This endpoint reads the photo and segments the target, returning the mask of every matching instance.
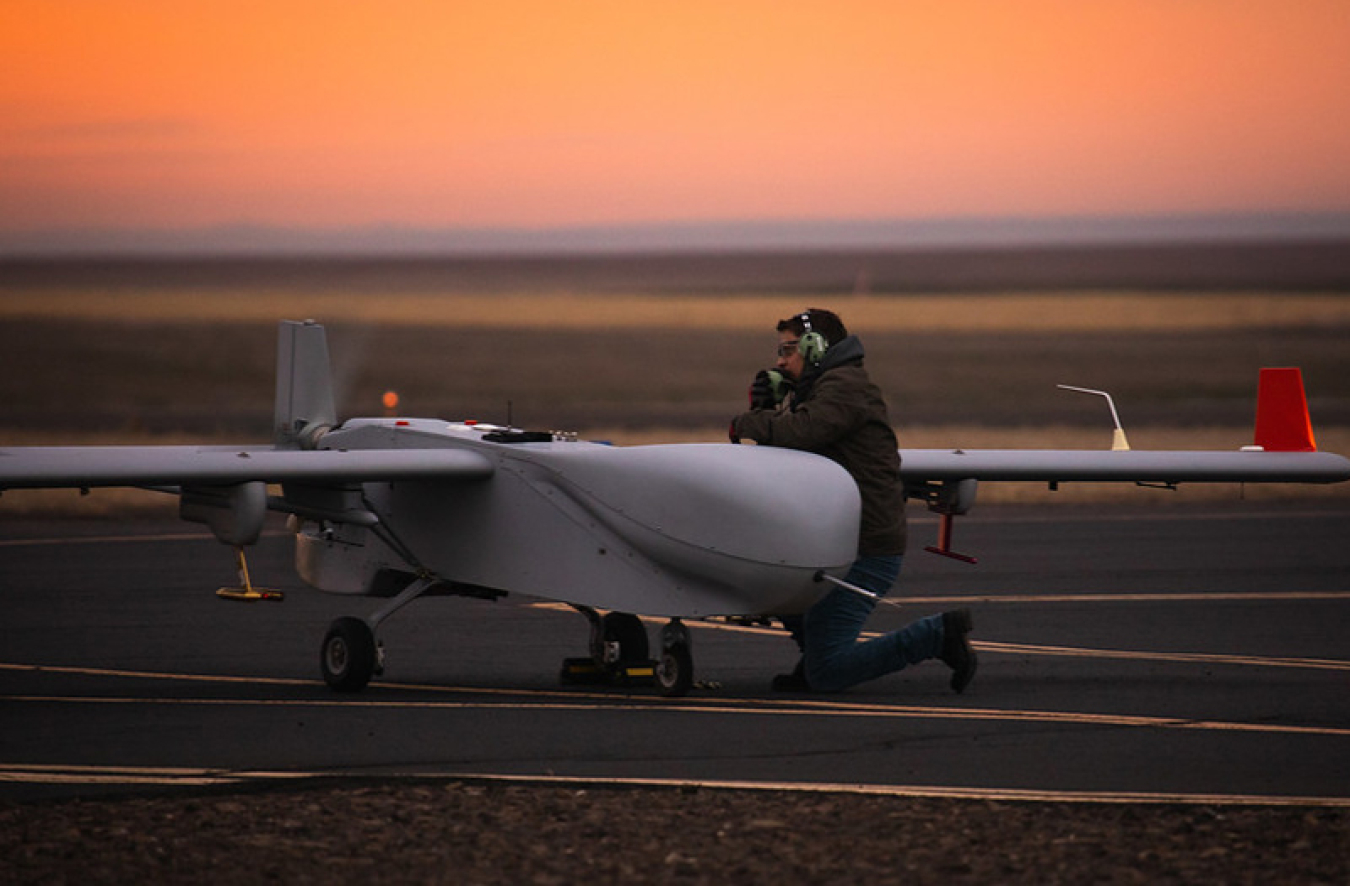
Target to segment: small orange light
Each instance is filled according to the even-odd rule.
[[[394,391],[390,390],[385,392],[382,396],[382,403],[385,408],[391,410],[397,408],[399,401],[399,395]]]

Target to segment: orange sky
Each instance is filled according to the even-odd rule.
[[[404,2],[109,0],[4,0],[0,5],[0,231],[96,227],[177,228],[239,223],[327,228],[364,225],[541,227],[681,220],[804,219],[1350,210],[1350,5],[1343,0],[904,0],[814,2],[509,0]]]

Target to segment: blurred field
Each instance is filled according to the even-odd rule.
[[[277,319],[315,318],[328,325],[341,415],[379,414],[382,391],[399,390],[403,414],[513,422],[520,427],[569,430],[621,443],[720,439],[754,372],[772,363],[776,320],[810,305],[836,309],[867,346],[869,370],[886,392],[903,447],[1095,448],[1110,445],[1110,416],[1101,399],[1057,390],[1058,383],[1110,390],[1135,448],[1234,448],[1250,441],[1258,369],[1270,365],[1302,366],[1321,448],[1350,454],[1350,294],[1295,292],[1068,291],[960,294],[787,292],[591,292],[442,289],[423,279],[394,280],[383,295],[376,280],[330,291],[268,275],[241,285],[154,281],[143,288],[128,280],[78,276],[26,286],[0,279],[0,445],[208,441],[265,442],[271,425]],[[173,501],[144,493],[97,492],[82,501],[75,493],[6,493],[0,515],[28,509],[123,507],[122,495],[168,508]],[[1307,486],[1154,493],[1133,489],[1066,487],[1055,500],[1110,497],[1177,501],[1209,496],[1309,495]],[[981,500],[1034,500],[1051,495],[1026,483],[981,489]],[[1337,486],[1310,494],[1347,497]]]
[[[0,303],[0,320],[63,319],[124,323],[263,323],[284,317],[361,325],[444,327],[450,330],[666,331],[749,332],[765,330],[765,321],[800,311],[813,297],[841,315],[853,327],[871,334],[902,333],[914,335],[990,333],[1181,333],[1315,325],[1350,327],[1350,297],[1340,294],[1277,293],[1093,292],[978,294],[835,295],[831,296],[717,294],[709,295],[494,293],[401,292],[390,294],[363,292],[305,292],[266,288],[248,290],[144,292],[137,293],[70,290],[9,292]]]
[[[1315,419],[1322,426],[1350,425],[1350,322],[1331,319],[1225,328],[1227,303],[1211,305],[1212,327],[1177,330],[1116,328],[1071,332],[1030,329],[1020,322],[1000,330],[900,330],[868,323],[869,312],[849,313],[843,300],[819,299],[837,307],[866,344],[869,370],[891,400],[893,420],[905,431],[945,425],[1027,428],[1105,425],[1110,416],[1101,400],[1057,390],[1063,383],[1111,391],[1127,427],[1247,426],[1252,421],[1256,380],[1261,366],[1295,365],[1303,367]],[[357,321],[315,312],[328,326],[342,415],[378,412],[381,392],[396,389],[408,414],[485,420],[561,429],[720,427],[741,404],[750,377],[774,360],[774,322],[801,302],[764,304],[756,328],[635,326],[610,328],[603,317],[583,328],[518,326],[520,305],[499,300],[502,326],[465,326]],[[8,318],[0,322],[0,434],[23,429],[269,436],[274,389],[275,319],[230,321],[152,320],[140,316],[106,320]],[[1064,298],[1053,313],[1060,323],[1073,314],[1084,324],[1101,321],[1098,301]],[[1001,309],[1022,317],[1038,305],[1032,297],[1009,296]],[[605,300],[616,312],[649,308],[646,298]],[[582,305],[559,295],[552,310],[581,315]],[[1128,313],[1137,299],[1111,296],[1112,311]],[[278,304],[275,316],[305,317]],[[950,310],[973,310],[957,301]]]

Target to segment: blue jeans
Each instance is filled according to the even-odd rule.
[[[838,691],[938,656],[942,649],[943,627],[941,614],[925,617],[898,630],[864,642],[857,642],[863,627],[876,605],[876,601],[836,586],[801,617],[783,619],[804,654],[804,674],[811,688],[817,691]],[[902,560],[901,556],[863,556],[855,560],[844,580],[883,596],[891,589],[899,575]]]

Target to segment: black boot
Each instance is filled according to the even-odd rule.
[[[952,668],[951,687],[958,694],[962,693],[974,677],[977,667],[977,656],[967,637],[973,626],[973,621],[970,611],[966,609],[947,611],[942,615],[944,636],[940,659]]]

